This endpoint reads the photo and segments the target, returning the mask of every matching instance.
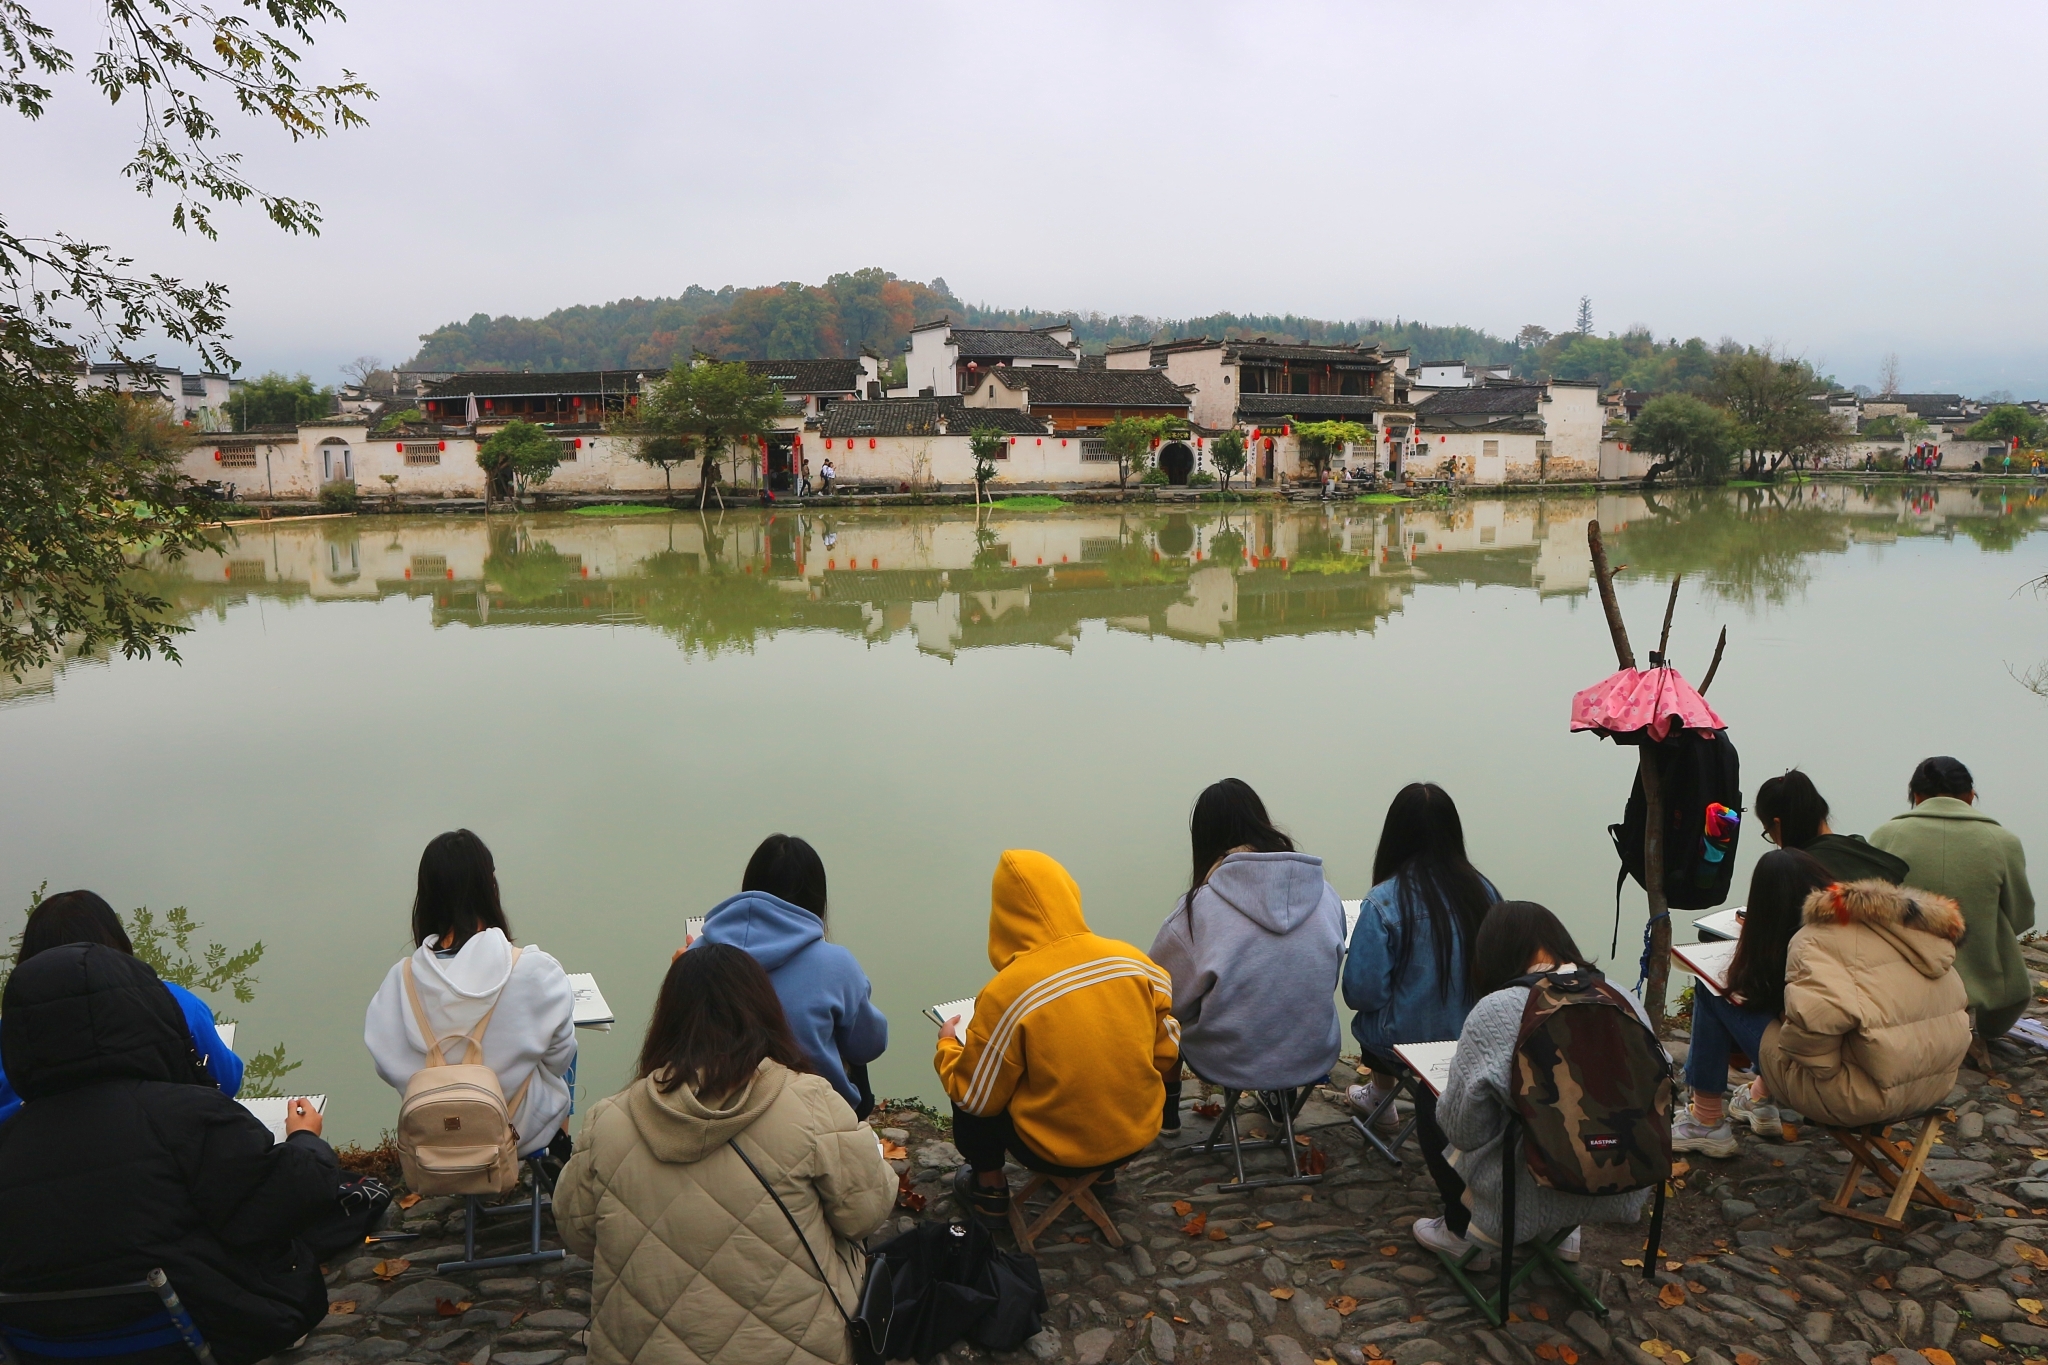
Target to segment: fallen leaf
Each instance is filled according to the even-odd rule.
[[[415,1192],[408,1192],[394,1201],[401,1210],[407,1210],[421,1202],[422,1196]]]
[[[1670,1355],[1672,1350],[1669,1344],[1660,1339],[1654,1338],[1640,1343],[1640,1349],[1646,1354],[1656,1357],[1664,1357]]]
[[[2015,1248],[2021,1260],[2037,1268],[2048,1268],[2048,1252],[2039,1247],[2027,1242],[2015,1242]]]
[[[1193,1206],[1188,1200],[1176,1200],[1172,1206],[1176,1216],[1187,1217],[1193,1212]]]
[[[1770,1164],[1774,1168],[1781,1168],[1785,1166],[1785,1162],[1781,1159],[1773,1159]]]
[[[1377,1360],[1384,1358],[1382,1352],[1378,1346],[1371,1344],[1366,1344],[1363,1349],[1367,1358]]]
[[[1931,1365],[1956,1365],[1953,1355],[1945,1350],[1930,1347],[1921,1349],[1922,1356],[1929,1361]]]
[[[1331,1268],[1341,1271],[1347,1268],[1347,1261],[1343,1259],[1332,1259],[1328,1261]]]
[[[1254,1230],[1263,1230],[1274,1226],[1273,1222],[1269,1220],[1259,1222],[1254,1225]]]
[[[1774,1253],[1782,1258],[1791,1259],[1794,1255],[1793,1250],[1783,1246],[1773,1245],[1771,1249]]]
[[[1685,1304],[1687,1297],[1685,1291],[1677,1285],[1665,1284],[1658,1294],[1658,1302],[1667,1308],[1674,1308]]]
[[[1556,1348],[1552,1343],[1545,1342],[1537,1345],[1534,1349],[1534,1354],[1539,1358],[1545,1360],[1556,1360],[1559,1356]]]
[[[358,1302],[353,1300],[344,1300],[331,1303],[327,1306],[329,1314],[346,1315],[356,1313],[358,1306]]]
[[[436,1298],[436,1310],[439,1316],[446,1317],[457,1317],[468,1311],[473,1305],[472,1301],[463,1301],[457,1302]]]
[[[1220,1242],[1227,1241],[1230,1235],[1226,1228],[1210,1228],[1207,1234],[1209,1240]]]
[[[1399,1250],[1398,1246],[1392,1245],[1386,1245],[1379,1249],[1381,1255],[1388,1257],[1393,1257],[1398,1255]]]
[[[1333,1308],[1341,1316],[1348,1316],[1358,1308],[1358,1300],[1352,1296],[1340,1295],[1326,1301],[1326,1306]]]
[[[1685,1286],[1688,1292],[1696,1295],[1708,1292],[1708,1287],[1705,1285],[1696,1281],[1687,1280]]]
[[[2002,1341],[1989,1334],[1980,1334],[1979,1339],[1981,1342],[1991,1347],[1995,1350],[2004,1350]]]
[[[1643,1266],[1642,1258],[1624,1258],[1621,1263],[1624,1267],[1639,1268]]]
[[[1897,1365],[1897,1358],[1888,1353],[1871,1356],[1870,1365]]]
[[[1191,1237],[1201,1237],[1206,1229],[1207,1213],[1203,1212],[1195,1215],[1180,1229],[1183,1233]]]
[[[1566,1365],[1577,1365],[1579,1357],[1576,1351],[1568,1345],[1559,1345],[1559,1358]]]
[[[1328,1154],[1311,1142],[1307,1154],[1301,1161],[1301,1168],[1306,1175],[1321,1175],[1326,1172],[1329,1162]],[[1304,1202],[1309,1202],[1309,1197],[1304,1195]]]
[[[1092,1237],[1087,1234],[1077,1234],[1072,1237],[1071,1241],[1076,1244],[1088,1244],[1092,1241]]]
[[[1338,1365],[1334,1358],[1316,1358],[1312,1365]]]
[[[1689,1173],[1690,1167],[1689,1162],[1683,1159],[1678,1159],[1673,1162],[1671,1169],[1671,1176],[1683,1176]]]
[[[372,1268],[372,1274],[378,1279],[388,1281],[399,1277],[411,1268],[411,1261],[401,1258],[392,1258],[380,1261]]]
[[[1549,1316],[1547,1308],[1541,1304],[1532,1304],[1529,1309],[1530,1315],[1538,1321],[1548,1322]]]
[[[2040,1300],[2031,1298],[2021,1298],[2016,1300],[2018,1306],[2024,1311],[2030,1314],[2037,1314],[2042,1312],[2042,1304]]]
[[[1173,1322],[1185,1325],[1189,1320],[1176,1315],[1171,1318]]]
[[[1664,1267],[1667,1271],[1675,1273],[1679,1271],[1682,1267],[1682,1263],[1675,1260],[1665,1260]],[[1660,1254],[1665,1254],[1660,1250]],[[1773,1273],[1776,1273],[1774,1268]]]
[[[1426,1320],[1426,1315],[1419,1314],[1412,1315],[1408,1320],[1412,1323]]]
[[[1763,1365],[1762,1359],[1751,1352],[1738,1352],[1735,1357],[1735,1365]]]
[[[897,1206],[912,1212],[922,1211],[928,1201],[927,1196],[915,1190],[907,1171],[900,1175],[897,1199]]]
[[[1790,1143],[1799,1141],[1798,1128],[1792,1123],[1781,1123],[1781,1137],[1786,1142]]]
[[[1312,1144],[1310,1138],[1304,1135],[1297,1135],[1294,1139],[1295,1144],[1306,1147]]]
[[[1289,1300],[1294,1297],[1295,1291],[1292,1287],[1280,1286],[1269,1290],[1270,1296],[1281,1301]]]
[[[893,1161],[906,1158],[909,1154],[907,1148],[884,1138],[882,1148],[882,1154],[885,1160]]]
[[[515,1312],[507,1326],[515,1325],[526,1316],[529,1310],[521,1308]]]
[[[1220,1102],[1212,1101],[1193,1105],[1192,1112],[1198,1116],[1206,1118],[1214,1118],[1221,1114],[1222,1108]]]

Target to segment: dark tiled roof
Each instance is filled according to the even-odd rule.
[[[1363,344],[1352,346],[1322,346],[1283,344],[1259,341],[1227,343],[1225,350],[1225,360],[1284,361],[1306,361],[1369,366],[1373,368],[1386,368],[1389,364],[1374,346]]]
[[[819,423],[819,434],[825,438],[962,435],[978,427],[993,427],[1009,435],[1045,435],[1044,422],[1018,410],[999,408],[969,410],[956,401],[940,399],[883,399],[879,400],[844,400],[828,404]]]
[[[966,329],[955,327],[950,335],[962,359],[1001,359],[1008,358],[1073,360],[1073,353],[1065,344],[1042,332],[1022,330]]]
[[[425,398],[584,395],[639,392],[642,371],[634,370],[538,374],[528,373],[476,372],[459,374],[427,384],[421,396]]]
[[[1008,368],[992,372],[995,379],[1011,390],[1027,390],[1034,405],[1055,405],[1120,407],[1161,407],[1185,411],[1190,405],[1189,397],[1161,371],[1150,367],[1139,369],[1099,369],[1069,370],[1050,368]]]
[[[1910,413],[1923,419],[1942,416],[1963,417],[1963,396],[1959,394],[1925,393],[1895,393],[1874,395],[1863,400],[1866,405],[1879,404],[1903,404]]]
[[[779,386],[785,394],[854,394],[861,390],[861,373],[858,359],[825,358],[802,360],[749,360],[745,362],[751,374],[767,377]]]
[[[949,407],[943,412],[947,434],[959,435],[981,428],[993,428],[1007,435],[1045,435],[1047,430],[1044,421],[1020,410],[1001,408]]]
[[[1239,394],[1237,411],[1241,418],[1257,421],[1268,421],[1292,416],[1306,420],[1347,419],[1367,420],[1382,406],[1375,397],[1358,395]]]
[[[1478,386],[1433,391],[1416,405],[1418,414],[1425,422],[1432,419],[1456,416],[1491,417],[1524,416],[1536,414],[1546,393],[1543,385],[1493,382]]]

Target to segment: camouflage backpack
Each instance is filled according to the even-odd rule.
[[[1520,1025],[1511,1080],[1513,1102],[1523,1124],[1525,1162],[1540,1185],[1574,1194],[1603,1195],[1660,1187],[1670,1174],[1674,1090],[1670,1064],[1663,1049],[1624,995],[1594,971],[1581,967],[1566,974],[1536,973],[1515,982],[1530,988]]]

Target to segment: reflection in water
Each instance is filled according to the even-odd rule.
[[[1598,516],[1625,576],[1692,574],[1720,596],[1745,604],[1786,602],[1807,588],[1812,557],[1906,536],[1963,534],[1987,550],[2008,551],[2042,522],[2042,502],[2015,490],[1829,483],[1770,488],[1568,498],[1466,499],[1448,503],[1158,510],[1138,506],[1010,515],[952,510],[684,513],[615,519],[554,515],[491,518],[369,518],[243,526],[217,552],[165,570],[160,589],[189,611],[259,595],[334,601],[430,595],[436,625],[639,625],[668,634],[693,656],[746,648],[783,630],[826,630],[879,642],[907,632],[931,655],[1012,644],[1071,649],[1089,624],[1203,642],[1373,630],[1422,582],[1529,587],[1546,596],[1587,592],[1586,520]]]

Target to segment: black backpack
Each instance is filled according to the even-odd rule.
[[[1712,908],[1725,902],[1731,886],[1742,811],[1738,756],[1725,731],[1679,729],[1651,748],[1657,762],[1665,810],[1664,853],[1664,896],[1670,909],[1694,911]],[[1644,886],[1643,841],[1647,819],[1646,801],[1638,772],[1621,824],[1608,826],[1621,864],[1616,886],[1618,918],[1620,888],[1629,877]]]
[[[971,1221],[948,1223],[925,1222],[873,1249],[856,1320],[879,1359],[929,1361],[962,1338],[991,1351],[1012,1351],[1040,1332],[1047,1302],[1034,1258],[1001,1249],[981,1224]]]

